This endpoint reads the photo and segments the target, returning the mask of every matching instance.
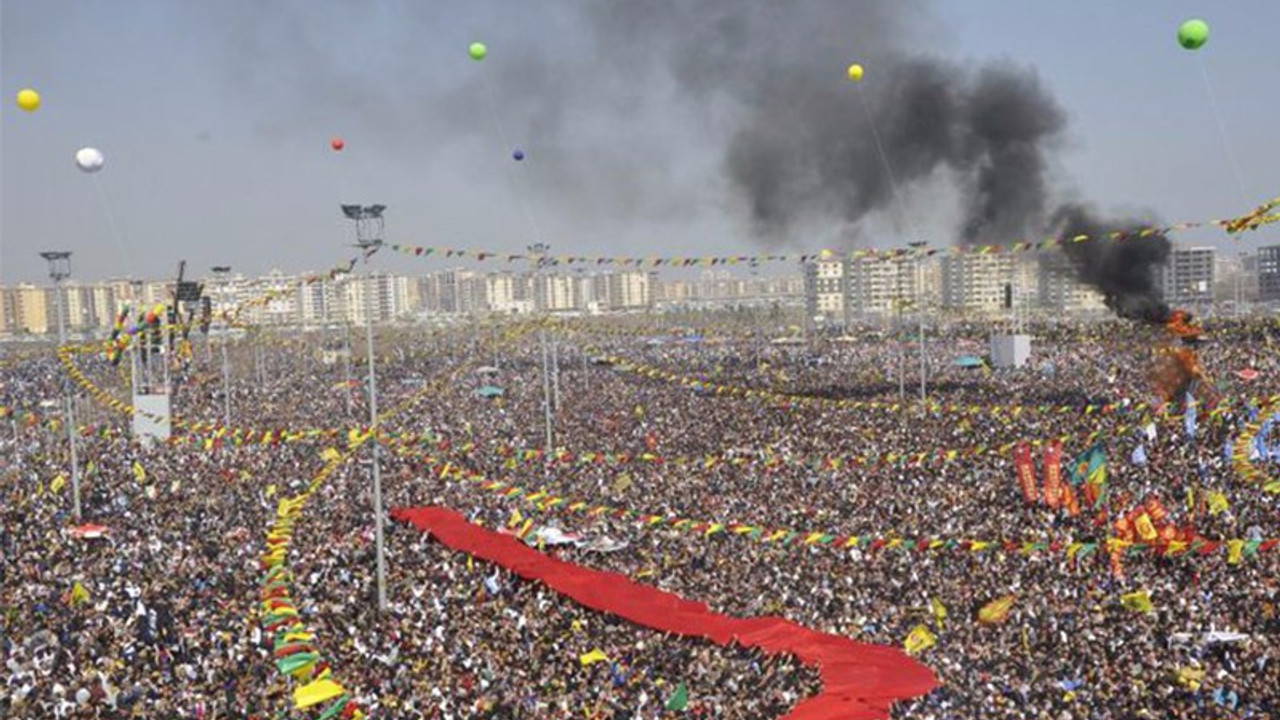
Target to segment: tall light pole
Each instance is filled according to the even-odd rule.
[[[224,427],[231,428],[230,391],[229,368],[227,350],[227,344],[231,327],[227,313],[228,278],[231,270],[231,266],[215,266],[211,268],[218,283],[218,293],[223,315],[223,336],[220,344],[222,365],[224,404]]]
[[[554,437],[552,407],[552,393],[550,375],[550,356],[545,329],[541,329],[539,333],[542,362],[544,401],[545,450],[550,453],[554,447]],[[538,243],[533,245],[527,246],[527,250],[536,261],[535,282],[535,311],[546,304],[539,301],[539,286],[538,279],[545,264],[550,246],[544,243]]]
[[[46,251],[38,254],[49,263],[49,276],[53,280],[58,319],[59,353],[66,344],[66,331],[62,281],[71,276],[70,263],[71,251]],[[72,391],[69,380],[64,379],[63,384],[64,406],[64,417],[69,445],[73,498],[73,515],[77,522],[81,519],[81,494],[77,452],[76,429]]]
[[[925,348],[925,328],[924,315],[925,311],[923,281],[923,267],[924,249],[928,246],[926,241],[916,241],[908,244],[915,251],[916,291],[916,301],[918,318],[920,375],[920,388],[921,410],[922,416],[925,412],[925,404],[927,400],[927,374]]]
[[[903,261],[901,255],[896,260],[896,297],[898,348],[898,359],[899,393],[900,403],[905,403],[905,352],[903,306],[904,302],[903,295],[902,281]]]
[[[377,395],[373,335],[373,317],[375,308],[373,301],[373,275],[371,270],[366,276],[366,335],[368,370],[369,419],[371,436],[372,475],[375,524],[376,574],[378,609],[384,613],[387,609],[384,536],[384,515],[380,476],[377,418]],[[341,205],[343,214],[356,224],[356,245],[363,253],[366,265],[383,243],[385,205]]]

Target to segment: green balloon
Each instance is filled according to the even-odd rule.
[[[1183,49],[1196,50],[1206,44],[1209,36],[1209,25],[1201,19],[1191,19],[1181,25],[1178,32],[1178,40]]]
[[[483,43],[475,42],[469,46],[469,54],[472,59],[478,61],[483,60],[487,54],[487,48]]]

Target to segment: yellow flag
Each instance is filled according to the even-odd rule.
[[[137,461],[133,461],[132,470],[136,480],[140,483],[146,482],[147,474],[144,467]]]
[[[947,615],[947,609],[943,603],[936,598],[931,598],[931,609],[938,628],[942,629],[944,625],[944,621]]]
[[[264,496],[267,498],[271,498],[276,494],[277,490],[277,486],[274,484],[269,484],[264,491]]]
[[[1150,542],[1155,540],[1159,537],[1157,532],[1149,515],[1144,512],[1138,516],[1135,522],[1135,527],[1141,539],[1146,542]]]
[[[1017,595],[1009,594],[988,603],[979,610],[979,619],[981,623],[988,624],[998,624],[1003,622],[1007,619],[1016,600]]]
[[[332,447],[327,447],[319,454],[322,460],[327,463],[332,462],[341,458],[340,452],[336,449]]]
[[[69,601],[73,606],[89,602],[91,597],[88,592],[80,582],[76,580],[71,591]]]
[[[1229,503],[1224,493],[1217,491],[1209,491],[1206,496],[1208,509],[1211,515],[1217,515],[1230,510]]]
[[[346,691],[340,684],[328,679],[321,679],[297,688],[294,692],[295,709],[301,709],[312,706],[338,696],[343,695]]]
[[[609,657],[604,652],[597,648],[585,654],[581,655],[579,659],[582,666],[588,666],[597,662],[608,661]]]
[[[513,509],[512,515],[507,524],[507,528],[512,528],[523,523],[524,517],[518,507]]]
[[[1120,596],[1121,602],[1126,609],[1134,612],[1147,613],[1151,612],[1154,608],[1151,598],[1150,590],[1142,590]]]
[[[57,493],[66,485],[66,477],[62,474],[58,474],[50,483],[49,488],[50,492]]]
[[[904,647],[907,653],[913,655],[919,654],[935,646],[936,644],[936,637],[923,623],[913,628],[907,637],[904,642]]]
[[[1207,674],[1204,669],[1185,666],[1180,668],[1177,673],[1178,682],[1185,687],[1193,692],[1199,690],[1203,681]]]
[[[1243,560],[1243,556],[1244,540],[1237,539],[1227,541],[1228,549],[1228,563],[1231,565],[1239,565]]]

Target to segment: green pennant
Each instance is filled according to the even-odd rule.
[[[682,711],[687,708],[689,700],[687,687],[685,683],[681,682],[673,694],[666,702],[665,709],[671,711]]]
[[[329,720],[338,716],[346,707],[351,700],[350,694],[343,694],[323,713],[316,720]]]
[[[314,652],[305,652],[292,655],[287,657],[278,659],[276,663],[278,671],[282,674],[290,674],[299,669],[308,665],[319,661],[319,654]]]

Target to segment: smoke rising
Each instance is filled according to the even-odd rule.
[[[1170,318],[1170,307],[1163,301],[1161,290],[1156,283],[1156,269],[1167,260],[1172,246],[1164,233],[1152,233],[1144,237],[1137,235],[1138,231],[1151,225],[1136,219],[1101,219],[1088,208],[1079,204],[1067,204],[1058,209],[1051,220],[1056,236],[1064,240],[1063,251],[1075,270],[1077,277],[1102,293],[1107,307],[1123,318],[1152,323],[1166,323]],[[1076,243],[1068,240],[1082,235],[1089,236],[1089,240]],[[1114,232],[1124,233],[1124,237],[1113,239],[1106,236]]]
[[[630,66],[656,63],[676,80],[679,92],[699,102],[720,98],[729,103],[722,169],[757,238],[769,245],[784,241],[819,217],[835,224],[855,224],[874,212],[920,212],[919,208],[894,208],[895,180],[900,190],[948,170],[962,199],[963,217],[955,235],[960,242],[1006,242],[1042,230],[1047,206],[1047,154],[1066,126],[1064,113],[1031,71],[1005,62],[971,70],[913,50],[928,25],[928,4],[921,2],[846,3],[817,0],[788,4],[786,8],[747,12],[735,0],[613,0],[593,3],[587,17],[601,49]],[[843,79],[843,64],[855,60],[867,66],[867,81],[856,85]]]
[[[557,16],[536,30],[503,20],[505,36],[456,37],[456,58],[447,86],[417,91],[437,50],[422,50],[442,14],[425,3],[395,5],[397,21],[389,26],[359,3],[226,0],[200,12],[217,14],[207,26],[227,29],[236,82],[293,111],[261,122],[287,135],[306,122],[322,138],[332,117],[359,128],[363,143],[381,144],[389,162],[426,162],[433,147],[453,149],[464,138],[506,158],[511,149],[493,143],[522,145],[531,157],[522,168],[545,214],[554,212],[566,234],[590,238],[636,221],[659,223],[696,217],[710,206],[742,220],[763,245],[813,247],[813,233],[834,230],[855,239],[868,218],[885,217],[904,227],[904,214],[932,215],[938,203],[900,203],[911,189],[945,182],[961,204],[950,242],[999,244],[1039,236],[1128,226],[1096,217],[1079,205],[1056,206],[1050,165],[1068,129],[1067,115],[1033,70],[1010,62],[964,65],[941,59],[947,32],[935,23],[930,0],[796,0],[747,6],[734,0],[576,0],[537,11],[538,17]],[[1165,237],[1122,243],[1079,243],[1067,252],[1080,277],[1102,291],[1116,312],[1135,318],[1161,314],[1152,269],[1169,253]],[[473,38],[489,42],[491,58],[479,65],[460,59]],[[867,67],[862,83],[847,81],[844,67],[855,61]]]

